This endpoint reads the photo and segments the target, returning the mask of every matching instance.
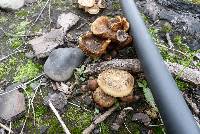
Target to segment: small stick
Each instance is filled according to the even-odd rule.
[[[66,134],[72,134],[70,132],[64,123],[64,122],[60,116],[58,112],[55,108],[50,100],[48,101],[49,103],[49,105],[52,110],[56,116],[64,130]]]
[[[110,115],[115,111],[117,107],[115,106],[111,108],[103,114],[98,117],[98,118],[93,121],[91,125],[84,130],[82,134],[90,134],[92,131],[96,126],[98,124],[102,122]]]
[[[47,1],[41,11],[38,16],[33,23],[32,27],[35,23],[36,23],[42,14],[43,12],[50,0],[47,0]]]
[[[6,126],[1,123],[0,122],[0,127],[4,128],[6,130],[10,133],[14,133],[10,128]]]
[[[170,49],[172,49],[174,46],[171,40],[169,33],[166,33],[166,38],[168,42],[169,48]]]

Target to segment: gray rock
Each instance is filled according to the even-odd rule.
[[[64,43],[63,39],[65,35],[65,32],[63,28],[59,28],[61,29],[54,29],[50,31],[50,32],[43,35],[39,37],[37,37],[29,41],[29,45],[30,43],[34,51],[36,57],[39,58],[43,58],[48,56],[54,49],[60,45],[63,45]]]
[[[59,93],[55,93],[45,97],[44,99],[44,103],[46,106],[50,106],[49,105],[48,101],[50,100],[55,108],[60,111],[63,111],[64,108],[67,104],[67,98],[65,94],[61,92]]]
[[[7,9],[16,10],[22,7],[23,6],[24,6],[25,1],[23,0],[0,0],[0,8]]]
[[[71,13],[64,14],[66,13],[61,14],[58,18],[57,23],[57,27],[63,27],[65,31],[67,31],[74,25],[79,21],[79,17],[76,15],[70,12]]]
[[[0,118],[6,121],[10,121],[11,120],[18,115],[24,111],[25,111],[25,99],[24,95],[17,90],[15,90],[11,92],[3,95],[1,96],[0,97]]]
[[[78,48],[61,48],[54,50],[49,56],[47,60],[44,65],[44,71],[47,76],[53,80],[58,81],[66,81],[72,76],[73,72],[74,69],[80,65],[84,58],[84,55],[82,51]]]

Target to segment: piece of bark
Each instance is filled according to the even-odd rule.
[[[98,117],[93,121],[91,125],[84,130],[82,134],[90,134],[92,131],[96,126],[98,124],[102,122],[110,115],[115,111],[117,107],[115,106],[111,108],[103,114]]]
[[[33,39],[29,41],[29,45],[30,43],[34,51],[35,56],[38,58],[42,58],[47,57],[50,53],[51,52],[57,47],[60,45],[63,45],[64,43],[63,39],[65,35],[65,30],[62,28],[58,29],[52,29],[50,32],[43,35],[39,37]]]
[[[85,72],[88,74],[92,74],[99,73],[105,70],[113,68],[118,69],[129,71],[136,73],[142,72],[142,69],[140,61],[137,59],[114,59],[110,61],[108,61],[97,63],[87,65]]]
[[[124,70],[133,72],[134,73],[138,73],[142,72],[142,66],[139,60],[137,59],[114,59],[110,61],[100,62],[101,63],[88,64],[86,68],[85,73],[90,75],[95,74],[97,74],[107,69],[111,69],[111,68]],[[166,62],[165,63],[168,69],[173,75],[178,76],[179,76],[180,79],[185,81],[196,85],[200,85],[200,71],[196,69],[188,68],[190,67],[185,67],[182,65],[176,63]]]

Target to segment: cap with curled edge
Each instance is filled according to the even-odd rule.
[[[114,97],[123,97],[128,95],[133,91],[134,83],[134,78],[131,74],[126,71],[115,69],[109,69],[104,71],[100,74],[99,75],[97,81],[100,88],[107,94]]]

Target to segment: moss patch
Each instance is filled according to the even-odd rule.
[[[33,63],[30,59],[27,63],[27,64],[21,66],[17,68],[17,72],[15,78],[14,76],[14,81],[17,82],[19,82],[23,80],[24,79],[31,79],[35,77],[41,72],[42,66],[38,64]]]

